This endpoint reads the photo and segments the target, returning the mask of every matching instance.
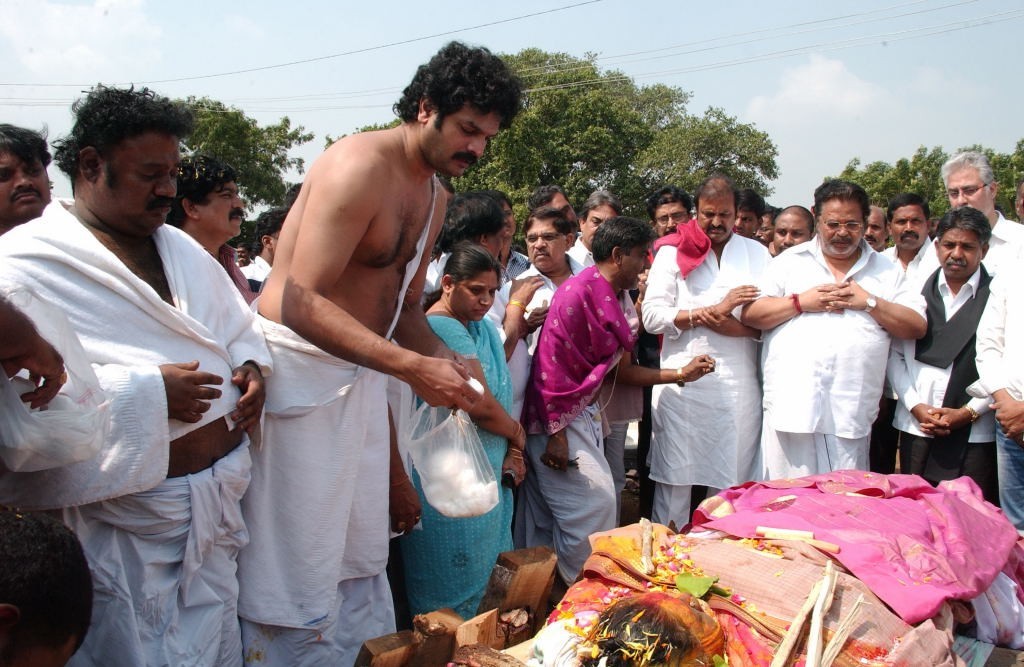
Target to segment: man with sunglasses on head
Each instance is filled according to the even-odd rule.
[[[953,156],[943,164],[940,171],[951,208],[970,206],[985,214],[992,226],[992,235],[989,245],[989,251],[982,262],[990,275],[995,276],[1001,268],[1020,262],[1024,257],[1024,227],[1007,220],[995,207],[999,187],[988,158],[978,151],[966,151]]]
[[[760,283],[761,297],[743,308],[742,323],[764,331],[764,411],[761,447],[766,479],[803,476],[843,469],[868,470],[869,431],[877,413],[891,338],[918,339],[926,332],[924,297],[905,286],[900,270],[889,260],[872,251],[864,239],[865,222],[870,210],[866,192],[854,183],[832,179],[815,190],[816,240],[794,247],[771,261]]]

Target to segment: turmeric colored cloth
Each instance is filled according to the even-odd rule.
[[[710,516],[707,509],[697,509],[694,524],[740,537],[754,537],[758,526],[810,531],[814,537],[840,546],[836,558],[908,623],[915,623],[934,616],[946,600],[970,600],[984,592],[1006,565],[1017,540],[1017,533],[999,509],[984,501],[979,488],[967,477],[941,483],[937,489],[916,475],[888,475],[848,470],[794,479],[749,484],[722,491],[717,498],[727,509]]]
[[[769,666],[776,646],[816,582],[821,579],[825,557],[812,550],[806,552],[781,549],[766,541],[695,537],[671,534],[665,527],[655,524],[653,556],[654,574],[645,574],[641,560],[640,526],[634,525],[591,536],[593,551],[584,568],[582,580],[573,585],[548,619],[549,627],[537,637],[537,653],[544,656],[531,665],[574,665],[564,657],[586,648],[585,639],[605,607],[641,592],[662,591],[685,598],[674,586],[677,575],[714,576],[726,594],[706,596],[720,629],[715,630],[699,626],[697,635],[709,641],[717,631],[724,637],[723,650],[731,665]],[[953,665],[951,615],[947,606],[935,617],[912,627],[890,611],[863,583],[844,571],[839,573],[833,604],[823,620],[827,638],[849,613],[860,595],[864,600],[853,635],[846,643],[836,665],[873,664]],[[552,645],[560,640],[573,649]]]

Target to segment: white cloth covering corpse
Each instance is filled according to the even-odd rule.
[[[64,312],[79,338],[105,392],[111,397],[111,434],[97,458],[48,471],[0,475],[0,502],[31,509],[51,509],[100,501],[150,489],[164,480],[167,471],[170,441],[232,412],[241,393],[230,381],[232,369],[251,359],[259,364],[264,375],[270,375],[270,356],[252,313],[220,265],[187,234],[165,224],[153,234],[175,305],[164,302],[154,289],[134,274],[58,201],[46,208],[42,217],[6,233],[0,246],[0,283],[30,285],[39,297]],[[201,369],[223,377],[222,394],[195,425],[168,418],[165,390],[159,365],[199,360]]]

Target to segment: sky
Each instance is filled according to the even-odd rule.
[[[286,116],[316,135],[314,140],[291,153],[311,164],[322,151],[327,134],[336,137],[394,117],[390,108],[419,65],[452,38],[507,54],[531,47],[579,56],[594,52],[599,68],[623,71],[641,85],[663,83],[692,93],[688,111],[699,114],[712,105],[767,133],[778,148],[779,177],[767,199],[774,205],[808,204],[821,178],[839,173],[851,159],[892,161],[909,156],[920,146],[941,146],[948,152],[972,143],[1009,153],[1023,137],[1024,88],[1016,83],[1023,49],[1024,4],[1017,0],[863,0],[857,3],[744,0],[699,3],[675,0],[523,0],[513,3],[437,1],[431,3],[334,1],[148,2],[141,0],[0,0],[0,121],[47,131],[52,140],[66,134],[72,122],[70,104],[95,83],[146,85],[169,97],[207,96],[239,108],[264,125]],[[49,170],[56,196],[70,196],[70,186],[54,167]]]

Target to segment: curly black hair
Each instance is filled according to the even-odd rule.
[[[429,99],[439,112],[437,120],[438,126],[443,118],[469,104],[484,113],[497,112],[501,118],[500,128],[507,128],[519,111],[522,89],[521,83],[502,60],[483,47],[471,48],[462,43],[453,41],[446,45],[425,64],[419,67],[411,83],[404,89],[402,97],[392,108],[402,121],[411,122],[417,117],[420,99]]]
[[[26,164],[34,164],[37,160],[44,168],[51,163],[51,156],[48,150],[45,133],[32,130],[8,124],[0,124],[0,153],[8,153],[14,156]]]
[[[21,614],[7,645],[0,653],[0,664],[8,664],[17,653],[29,647],[59,647],[71,637],[76,637],[76,648],[81,645],[91,620],[92,600],[92,580],[85,556],[77,538],[65,525],[45,515],[22,512],[4,508],[0,510],[0,603],[17,606]]]
[[[209,155],[197,154],[183,159],[179,165],[177,177],[177,192],[171,211],[168,215],[167,223],[180,228],[185,218],[182,200],[186,199],[197,204],[204,204],[211,193],[222,190],[223,185],[237,181],[237,172],[230,166]]]
[[[190,135],[194,125],[194,117],[190,108],[184,104],[159,95],[144,87],[137,90],[133,88],[121,89],[99,85],[82,98],[76,101],[72,106],[75,122],[70,134],[54,143],[56,164],[73,182],[77,176],[80,150],[91,146],[97,149],[101,155],[124,140],[152,131],[171,135],[180,139]]]

